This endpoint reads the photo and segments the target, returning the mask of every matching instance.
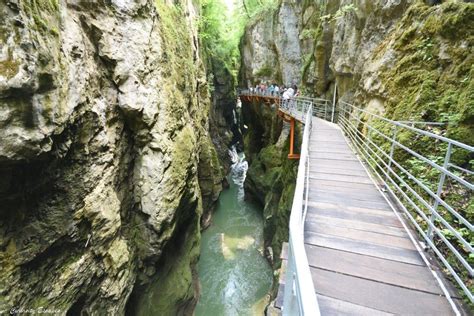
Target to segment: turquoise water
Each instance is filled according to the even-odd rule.
[[[201,254],[198,266],[198,271],[201,287],[201,295],[194,314],[200,316],[237,315],[262,315],[268,299],[268,295],[272,282],[272,270],[263,255],[263,221],[260,207],[244,199],[244,192],[243,185],[247,168],[247,162],[240,156],[238,162],[233,165],[229,178],[230,188],[221,193],[211,226],[203,232],[201,243]]]

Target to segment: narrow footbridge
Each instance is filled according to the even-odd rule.
[[[392,121],[345,102],[334,103],[322,99],[300,98],[285,100],[278,97],[242,91],[240,95],[242,101],[250,106],[272,105],[273,110],[290,123],[293,131],[297,122],[303,123],[304,127],[300,155],[293,152],[294,141],[292,136],[290,158],[300,158],[297,181],[289,225],[289,240],[282,253],[283,264],[278,295],[274,305],[285,315],[455,315],[466,314],[461,301],[474,302],[472,290],[473,225],[466,215],[473,206],[473,172],[455,163],[462,157],[472,157],[474,148],[431,132],[436,123]],[[434,150],[428,154],[413,150],[410,145],[421,143]]]

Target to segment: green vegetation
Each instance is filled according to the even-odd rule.
[[[458,30],[463,29],[470,30],[474,29],[474,6],[470,4],[457,2],[450,2],[437,7],[430,7],[420,3],[411,7],[393,35],[388,40],[395,40],[396,55],[400,56],[393,67],[387,67],[382,74],[383,81],[387,83],[387,94],[391,96],[386,103],[387,116],[397,120],[409,120],[442,121],[447,123],[445,135],[469,144],[473,146],[474,120],[474,56],[470,48],[474,43],[474,36],[471,31],[464,34],[467,36],[459,36]],[[467,163],[467,157],[456,156],[457,163]],[[387,43],[382,43],[381,48],[385,47]],[[419,23],[414,21],[424,21]]]
[[[261,68],[256,71],[255,76],[260,77],[266,77],[271,76],[273,72],[273,68],[269,64],[265,64],[265,65],[261,67]]]
[[[431,209],[435,204],[435,199],[431,196],[436,194],[441,176],[441,171],[421,159],[410,154],[399,146],[394,146],[394,159],[396,163],[389,164],[388,156],[391,149],[391,143],[375,131],[368,132],[365,125],[352,118],[352,123],[358,125],[360,138],[358,140],[360,150],[363,155],[367,157],[367,151],[373,158],[367,158],[371,167],[387,180],[389,187],[400,200],[416,222],[422,232],[427,234],[431,217]],[[441,231],[441,236],[434,234],[433,239],[434,243],[471,291],[474,290],[474,284],[466,269],[456,257],[443,240],[445,237],[467,262],[472,265],[474,262],[474,258],[467,247],[447,227],[444,221],[448,223],[469,244],[474,244],[474,235],[465,224],[440,203],[435,209],[443,219],[434,218],[433,224]],[[398,127],[395,139],[404,146],[422,155],[439,166],[443,165],[448,148],[448,144],[434,138],[422,135],[411,130]],[[471,224],[474,220],[474,197],[469,189],[453,178],[447,176],[440,192],[440,198],[455,210]],[[362,123],[370,119],[370,125],[391,139],[395,130],[392,124],[380,119],[362,115],[361,119]],[[474,176],[468,172],[464,172],[451,166],[448,170],[458,177],[472,183],[474,182]],[[452,146],[452,164],[459,166],[459,157],[464,157],[462,148]],[[473,160],[461,166],[472,171]],[[457,284],[447,269],[443,270],[451,280],[453,284]],[[440,133],[430,126],[426,126],[425,129]],[[429,195],[423,186],[433,193]],[[466,299],[467,306],[473,307]],[[388,179],[387,174],[391,177],[392,181]],[[382,149],[380,151],[373,143]],[[461,289],[459,294],[463,295]]]
[[[203,48],[208,56],[220,61],[233,75],[236,78],[240,65],[240,57],[239,44],[245,28],[249,21],[270,8],[275,7],[277,0],[237,0],[233,2],[228,0],[201,0],[201,16],[199,22],[199,35]],[[232,4],[232,8],[227,4]]]
[[[470,30],[474,29],[474,6],[471,4],[450,2],[437,7],[430,7],[420,3],[411,7],[393,35],[396,52],[399,57],[394,66],[384,70],[382,77],[387,84],[387,94],[391,96],[385,103],[386,115],[394,120],[409,120],[445,122],[445,126],[428,128],[433,132],[473,145],[474,125],[474,57],[470,49],[474,43],[474,34],[468,31],[462,38],[457,30],[463,29]],[[471,191],[448,176],[441,193],[442,199],[450,205],[471,223],[474,219],[474,198]],[[404,131],[398,134],[399,142],[442,166],[447,148],[446,144],[415,135],[409,131]],[[436,192],[441,173],[436,169],[401,150],[395,150],[395,156],[402,166],[409,171],[432,191]],[[465,269],[449,250],[440,237],[435,235],[434,242],[447,257],[448,261],[460,275],[472,291],[474,287],[472,280]],[[442,205],[437,210],[444,219],[469,243],[474,244],[474,235]],[[402,186],[405,194],[415,201],[415,205],[410,205],[409,210],[424,231],[428,228],[426,221],[416,210],[417,206],[429,218],[430,213],[427,207],[416,198],[414,193]],[[468,262],[473,263],[473,257],[464,246],[439,220],[435,220],[435,225],[442,230],[444,237],[450,241]],[[472,171],[472,158],[466,150],[457,149],[452,152],[451,163]],[[402,178],[431,206],[435,202],[425,191],[405,174]],[[455,175],[473,183],[474,179],[471,174],[450,168]],[[384,132],[389,132],[387,127]]]
[[[58,0],[29,0],[21,2],[25,11],[32,19],[32,27],[38,31],[50,32],[52,35],[59,36],[59,4]]]
[[[188,27],[185,23],[177,23],[175,22],[181,20],[184,14],[180,3],[179,2],[174,5],[167,5],[166,1],[162,0],[156,0],[155,3],[159,16],[159,20],[161,24],[159,30],[164,43],[164,47],[166,47],[166,53],[162,54],[163,58],[162,63],[164,65],[163,74],[164,76],[173,78],[181,91],[185,91],[188,87],[188,83],[193,81],[195,75],[196,67],[193,62],[192,50],[189,49],[192,45]],[[169,97],[180,97],[176,94],[171,92],[176,88],[170,87],[170,91]],[[176,113],[176,118],[180,117],[181,113]]]
[[[11,79],[13,77],[18,73],[20,64],[19,62],[9,59],[4,61],[0,61],[0,75],[6,77],[7,79]]]
[[[353,4],[346,4],[348,5],[344,5],[337,10],[334,14],[327,14],[320,17],[321,21],[326,22],[332,22],[337,20],[343,17],[348,13],[352,12],[356,12],[358,10],[357,7]]]

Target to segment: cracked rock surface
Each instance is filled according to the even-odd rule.
[[[192,1],[182,0],[173,5],[163,1],[59,1],[12,0],[0,2],[0,169],[0,311],[14,307],[33,308],[47,307],[66,312],[97,314],[124,314],[130,295],[139,300],[139,293],[158,274],[165,290],[162,296],[164,314],[192,311],[196,293],[194,266],[199,254],[199,223],[205,198],[206,208],[216,200],[221,189],[222,174],[209,133],[208,115],[211,103],[198,45],[195,7]],[[166,294],[167,275],[189,275]]]

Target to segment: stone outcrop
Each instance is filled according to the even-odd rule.
[[[210,116],[210,128],[212,136],[212,140],[218,153],[221,163],[224,167],[225,174],[229,173],[230,167],[229,150],[231,145],[235,145],[241,141],[240,129],[237,121],[236,104],[237,97],[235,93],[235,79],[225,64],[219,59],[215,57],[209,57],[207,69],[211,75],[212,81],[212,104]]]
[[[172,314],[192,311],[196,294],[194,266],[199,254],[199,222],[203,208],[213,204],[221,188],[222,173],[209,133],[210,95],[198,45],[195,8],[193,2],[185,0],[169,3],[161,0],[117,1],[8,0],[0,4],[0,167],[0,311],[15,307],[33,309],[43,307],[72,313],[105,314],[124,314],[126,304],[133,291],[133,302],[140,302],[140,294],[152,280],[163,286],[159,299],[162,312]],[[175,284],[175,275],[186,276]],[[130,311],[138,312],[129,304]]]
[[[203,214],[201,220],[201,225],[202,229],[206,229],[210,224],[216,201],[222,189],[222,184],[227,185],[227,180],[222,181],[222,177],[229,173],[232,161],[230,154],[232,146],[240,146],[241,141],[241,137],[236,108],[235,79],[231,72],[219,56],[212,53],[212,48],[206,47],[202,51],[204,61],[207,72],[207,79],[211,96],[211,105],[209,115],[209,132],[211,136],[212,143],[208,143],[206,151],[201,155],[200,174],[200,180],[201,190],[203,197]],[[208,168],[209,164],[216,167]]]

